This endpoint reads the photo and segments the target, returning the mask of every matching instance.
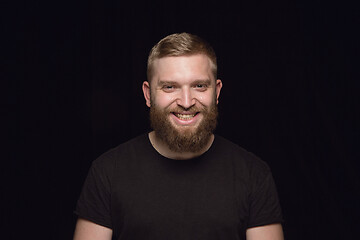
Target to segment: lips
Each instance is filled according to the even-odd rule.
[[[194,106],[188,109],[184,109],[179,107],[174,108],[169,111],[170,115],[170,119],[172,119],[173,124],[177,125],[178,126],[185,126],[189,127],[190,126],[194,126],[198,124],[202,118],[202,115],[203,109]]]
[[[181,120],[188,120],[192,119],[196,114],[197,116],[197,113],[190,114],[174,113],[173,113],[175,116]]]

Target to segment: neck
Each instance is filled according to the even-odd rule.
[[[153,131],[149,133],[149,139],[152,145],[157,152],[164,157],[176,160],[186,160],[194,158],[199,156],[206,152],[211,146],[214,140],[214,135],[212,134],[209,140],[209,141],[205,147],[199,151],[195,152],[175,152],[169,149],[168,145],[167,144],[157,137],[154,131]]]

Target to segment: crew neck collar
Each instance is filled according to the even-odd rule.
[[[208,149],[201,154],[187,159],[178,159],[169,157],[162,154],[158,151],[152,142],[150,136],[151,132],[149,132],[145,134],[146,140],[147,142],[149,147],[151,147],[155,153],[165,159],[171,160],[174,161],[184,162],[189,161],[193,161],[197,159],[201,159],[202,157],[212,151],[213,147],[217,140],[217,137],[214,133],[213,135],[213,139],[211,144]]]

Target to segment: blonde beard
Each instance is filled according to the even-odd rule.
[[[175,110],[166,109],[162,110],[153,105],[150,108],[150,118],[151,126],[155,132],[156,136],[168,146],[170,150],[180,153],[185,152],[196,152],[200,151],[206,147],[210,140],[213,132],[215,130],[217,123],[217,118],[218,114],[217,105],[213,104],[209,109],[204,106],[200,109],[196,109],[192,108],[187,111],[194,112],[201,112],[203,118],[199,124],[195,129],[179,129],[173,126],[169,119],[169,114]],[[183,109],[179,110],[182,111]]]

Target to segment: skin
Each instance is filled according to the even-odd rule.
[[[172,125],[181,132],[185,129],[190,130],[196,129],[199,124],[203,119],[202,111],[196,112],[189,110],[192,107],[202,108],[201,107],[209,108],[212,104],[217,104],[222,86],[222,81],[219,79],[215,80],[211,70],[211,63],[209,58],[205,55],[201,54],[196,55],[172,57],[166,57],[155,60],[153,65],[154,69],[154,73],[151,82],[151,88],[149,82],[145,81],[143,84],[143,91],[147,106],[149,107],[154,104],[161,109],[169,109],[170,111],[168,118]],[[162,140],[157,138],[155,133],[151,132],[149,135],[150,140],[156,150],[162,155],[172,159],[189,159],[203,154],[211,145],[214,139],[213,134],[206,146],[198,152],[184,152],[180,153],[171,151]]]
[[[249,240],[284,240],[282,225],[280,224],[272,224],[268,225],[257,227],[247,229],[246,234],[246,239]]]
[[[112,229],[99,225],[87,220],[80,218],[77,221],[73,240],[111,240],[112,236]]]
[[[151,81],[151,89],[149,82],[145,81],[142,87],[147,106],[150,107],[152,100],[159,107],[173,109],[176,107],[183,109],[181,112],[169,113],[169,121],[180,131],[183,129],[195,129],[203,119],[201,112],[199,112],[193,117],[194,112],[187,110],[193,106],[203,106],[208,107],[212,104],[218,104],[222,83],[220,79],[215,80],[211,73],[210,60],[204,55],[199,55],[172,57],[167,57],[155,60],[154,65],[154,75]],[[74,240],[111,240],[112,236],[112,230],[84,219],[79,218],[75,229]],[[281,223],[246,229],[246,236],[247,240],[284,240]],[[174,159],[189,159],[202,154],[210,147],[214,139],[213,134],[206,147],[200,151],[195,153],[175,153],[168,149],[165,143],[156,138],[155,132],[150,132],[149,138],[155,149],[164,156]],[[176,115],[180,113],[187,117],[183,118]]]
[[[112,236],[112,230],[106,227],[102,226],[81,218],[79,218],[77,222],[74,236],[73,240],[111,240]],[[282,227],[281,224],[272,224],[268,225],[259,227],[249,228],[246,232],[246,240],[284,240]]]

